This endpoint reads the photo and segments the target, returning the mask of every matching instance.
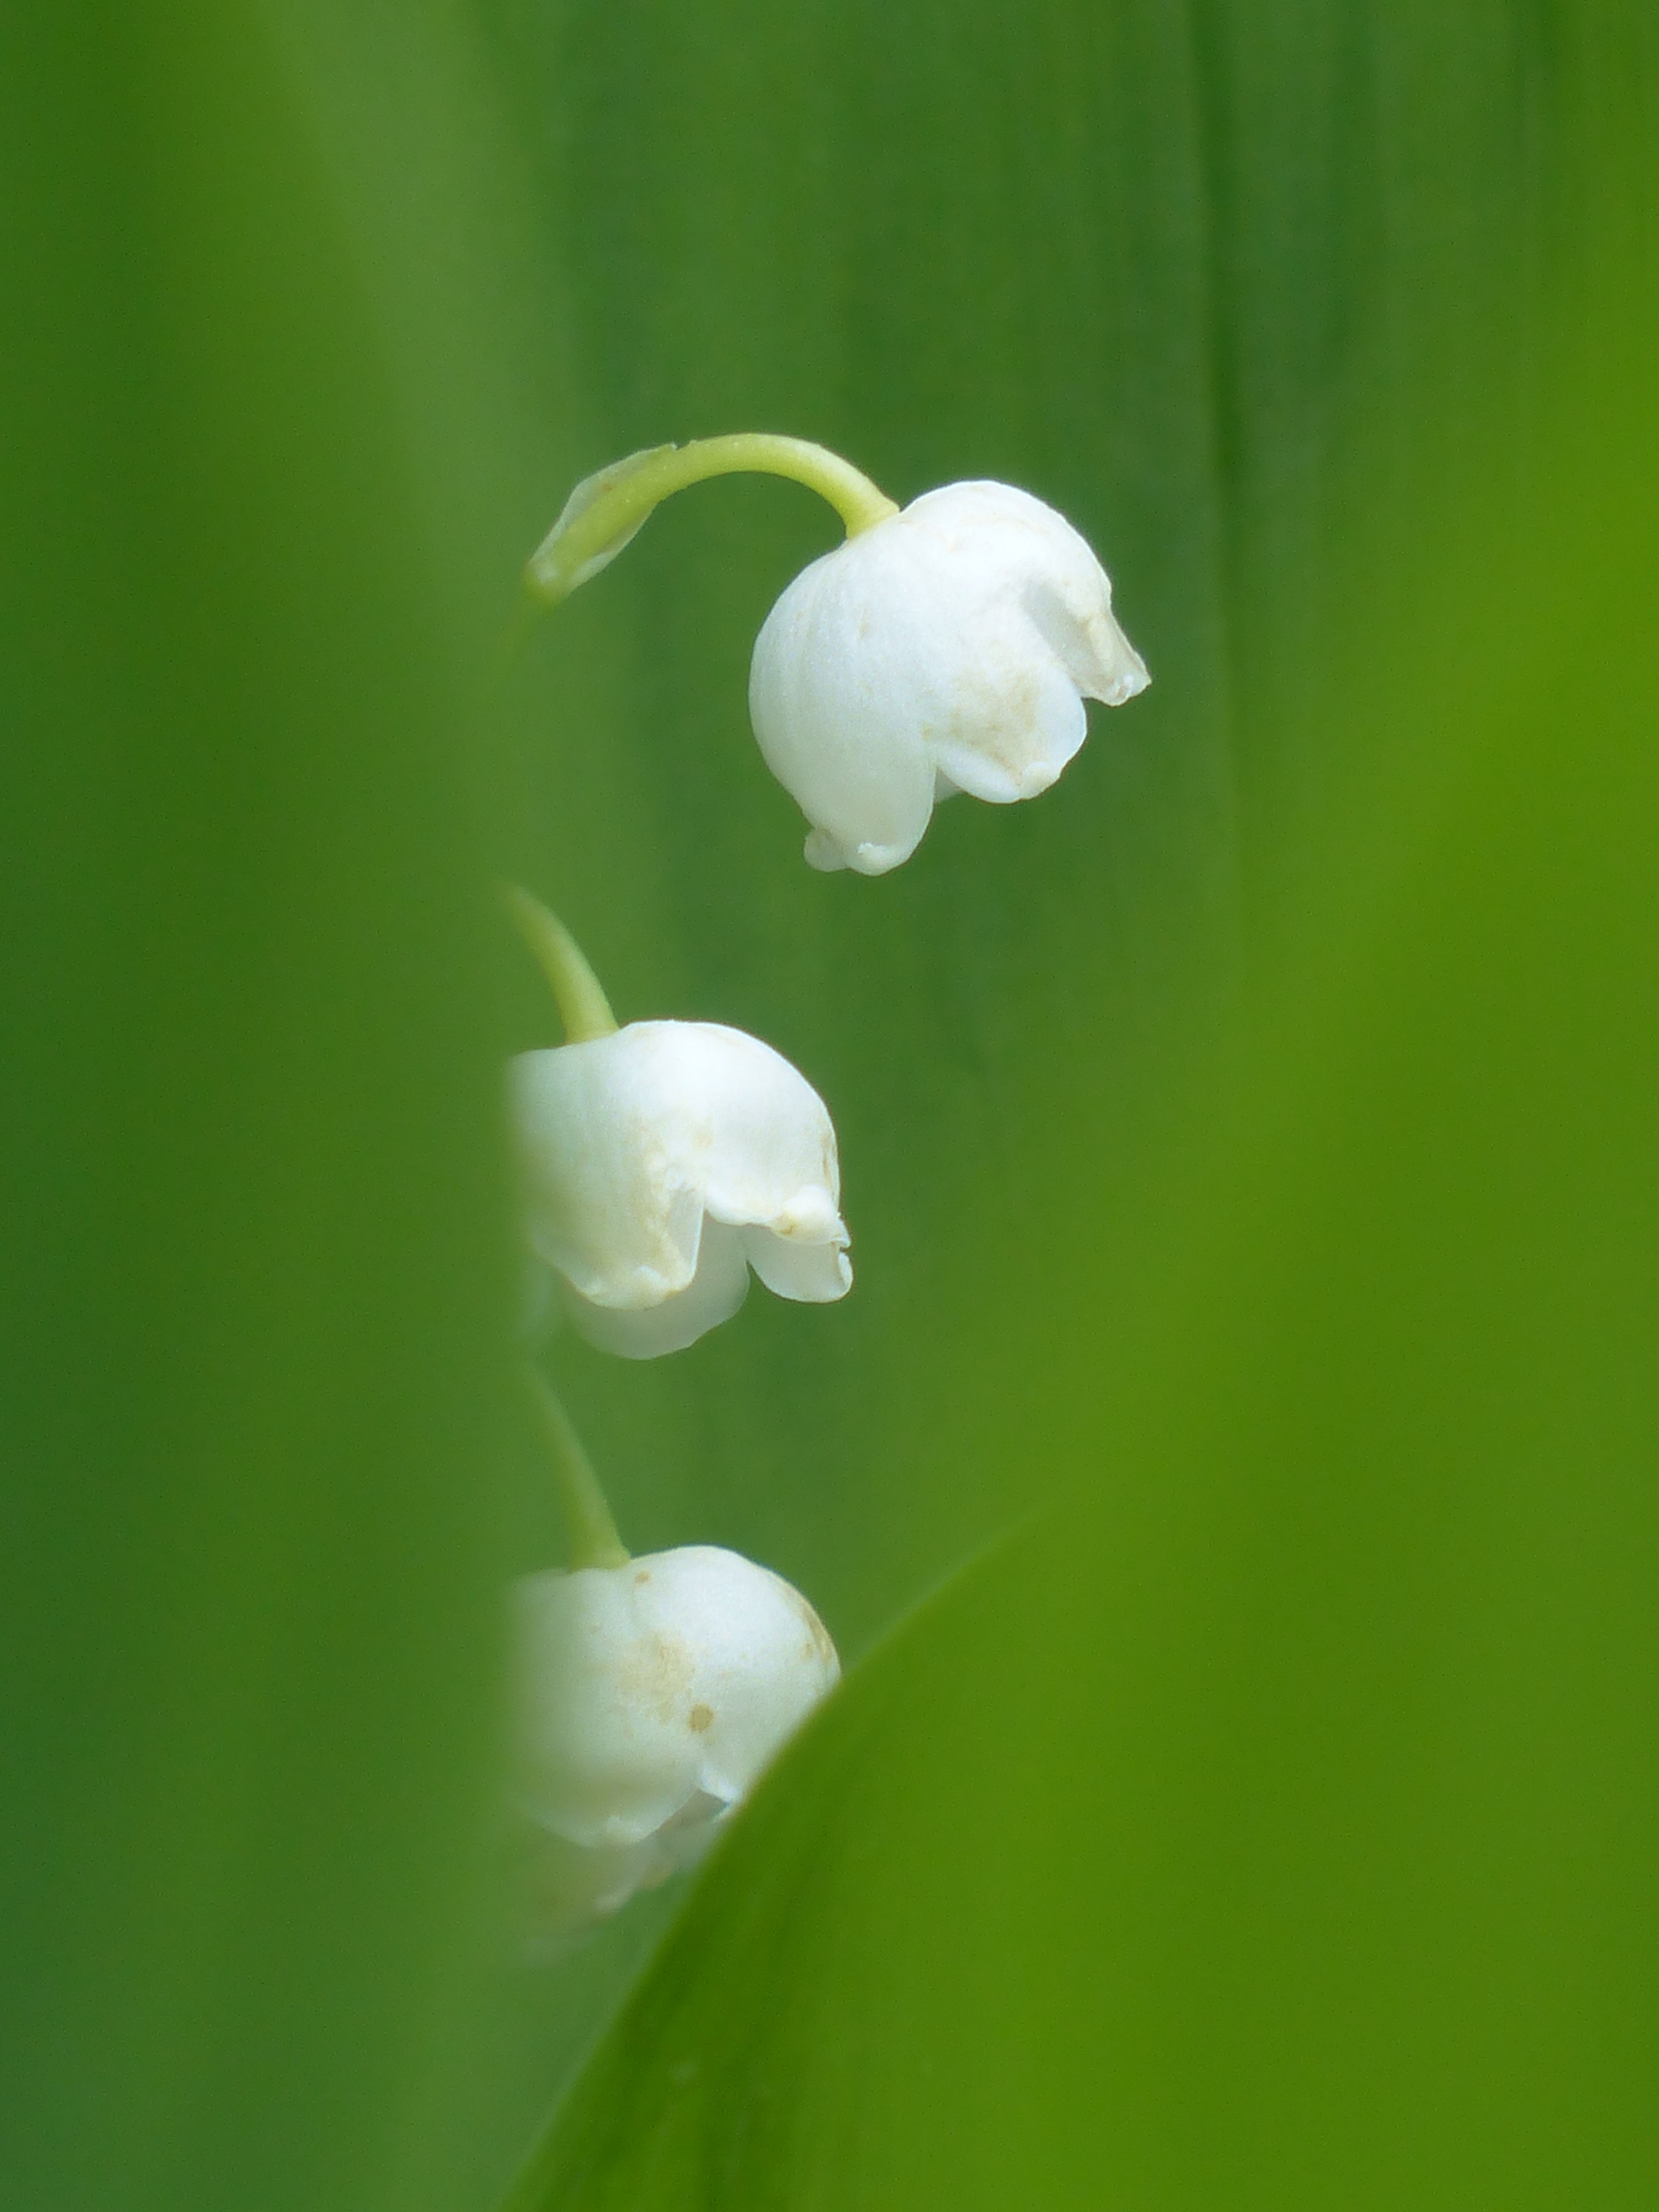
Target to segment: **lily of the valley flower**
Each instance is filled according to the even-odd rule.
[[[1086,736],[1085,698],[1117,706],[1147,687],[1148,672],[1112,614],[1110,580],[1085,539],[1056,512],[1028,493],[993,481],[957,483],[923,495],[902,511],[862,474],[827,449],[783,435],[740,434],[635,453],[579,483],[526,573],[531,595],[554,605],[610,563],[665,497],[708,477],[744,470],[785,476],[817,490],[842,515],[847,542],[811,565],[782,595],[761,631],[751,664],[750,712],[763,754],[811,824],[805,851],[812,866],[878,875],[902,863],[921,842],[937,799],[963,791],[1000,805],[1035,795],[1054,782]]]
[[[779,1295],[810,1303],[838,1300],[851,1285],[834,1127],[821,1098],[787,1060],[756,1038],[723,1025],[672,1021],[638,1022],[619,1030],[596,975],[558,919],[525,890],[509,892],[510,910],[557,998],[568,1042],[520,1055],[509,1066],[510,1103],[523,1183],[526,1231],[532,1255],[558,1273],[576,1326],[599,1347],[645,1358],[685,1347],[738,1310],[747,1292],[750,1267]]]
[[[544,1917],[568,1929],[599,1917],[702,1856],[779,1748],[839,1679],[836,1649],[807,1600],[771,1571],[725,1549],[697,1546],[637,1557],[620,1565],[534,1575],[517,1587],[518,1787],[523,1808],[548,1840]]]
[[[961,790],[998,804],[1031,797],[1049,787],[1085,739],[1085,697],[1117,706],[1146,688],[1149,674],[1112,614],[1110,580],[1085,541],[1060,515],[1030,494],[1001,483],[969,481],[929,492],[812,563],[784,592],[763,625],[753,653],[750,698],[753,724],[763,756],[812,824],[805,851],[814,866],[879,875],[907,859],[921,839],[936,799]]]
[[[649,1358],[684,1347],[737,1310],[746,1293],[750,1267],[773,1291],[795,1301],[838,1300],[852,1284],[848,1232],[839,1211],[839,1173],[835,1134],[826,1107],[805,1079],[774,1049],[743,1032],[715,1024],[645,1020],[588,1040],[521,1054],[510,1066],[511,1098],[532,1249],[561,1275],[575,1325],[598,1346],[628,1357]]]

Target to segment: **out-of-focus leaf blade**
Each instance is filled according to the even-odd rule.
[[[3,1408],[4,1838],[0,2198],[9,2209],[414,2206],[451,2194],[459,2063],[471,2039],[480,1820],[493,1802],[503,1516],[496,1376],[507,1319],[482,755],[468,731],[483,649],[479,517],[464,517],[450,568],[433,550],[447,486],[410,392],[444,382],[441,365],[410,372],[374,251],[354,215],[392,185],[369,143],[347,195],[278,9],[68,3],[6,10],[0,64],[0,1403]],[[431,24],[410,11],[374,76],[375,111],[391,135],[431,56]],[[454,331],[469,319],[429,251],[426,323]],[[425,209],[465,222],[460,194],[427,171]]]

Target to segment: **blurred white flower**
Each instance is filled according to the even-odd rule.
[[[753,653],[750,693],[752,722],[764,757],[812,824],[805,851],[813,866],[879,875],[908,858],[925,832],[935,799],[961,790],[999,804],[1030,797],[1052,785],[1086,736],[1085,696],[1117,706],[1146,688],[1149,673],[1112,614],[1110,581],[1086,542],[1059,514],[1030,495],[1000,483],[965,482],[928,492],[811,564],[783,593],[763,625]]]
[[[756,1038],[720,1024],[648,1020],[589,1040],[520,1054],[510,1066],[511,1099],[532,1251],[559,1272],[576,1325],[593,1344],[626,1357],[649,1358],[684,1347],[737,1310],[746,1293],[750,1267],[773,1291],[795,1300],[828,1303],[851,1286],[834,1128],[822,1099],[787,1060]]]
[[[724,1548],[690,1547],[635,1558],[624,1565],[538,1574],[518,1584],[516,1598],[517,1784],[520,1804],[545,1841],[538,1913],[544,1929],[568,1930],[588,1924],[700,1857],[777,1751],[839,1678],[836,1649],[809,1602],[777,1575]]]

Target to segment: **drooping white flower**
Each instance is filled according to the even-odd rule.
[[[556,1926],[574,1928],[613,1911],[637,1889],[655,1885],[701,1856],[776,1752],[839,1678],[836,1649],[809,1602],[780,1577],[726,1549],[693,1546],[635,1558],[622,1566],[536,1574],[517,1586],[517,1786],[522,1807],[545,1839],[541,1917]]]
[[[746,1293],[750,1267],[773,1291],[797,1301],[832,1302],[851,1286],[848,1236],[839,1211],[839,1171],[834,1129],[821,1098],[783,1056],[754,1037],[717,1024],[646,1020],[586,1041],[519,1055],[510,1068],[511,1097],[532,1249],[560,1273],[575,1324],[598,1346],[628,1357],[649,1358],[684,1347],[737,1310]]]
[[[1085,541],[1059,514],[1028,493],[995,482],[963,482],[927,493],[812,563],[786,590],[764,623],[752,655],[750,715],[763,756],[812,824],[805,851],[813,866],[879,875],[908,858],[925,832],[935,799],[961,790],[998,804],[1030,797],[1049,787],[1084,743],[1086,697],[1117,706],[1146,688],[1149,673],[1112,614],[1110,580]]]

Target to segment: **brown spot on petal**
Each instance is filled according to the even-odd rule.
[[[642,1584],[649,1582],[652,1577],[649,1570],[640,1570],[635,1572],[634,1579],[636,1585]]]
[[[651,1711],[663,1725],[670,1723],[693,1678],[693,1662],[683,1638],[668,1633],[656,1632],[636,1638],[627,1649],[615,1671],[616,1686],[626,1702]]]
[[[711,1724],[714,1717],[712,1708],[705,1704],[700,1703],[693,1706],[689,1716],[689,1724],[692,1731],[699,1733],[706,1731]]]

